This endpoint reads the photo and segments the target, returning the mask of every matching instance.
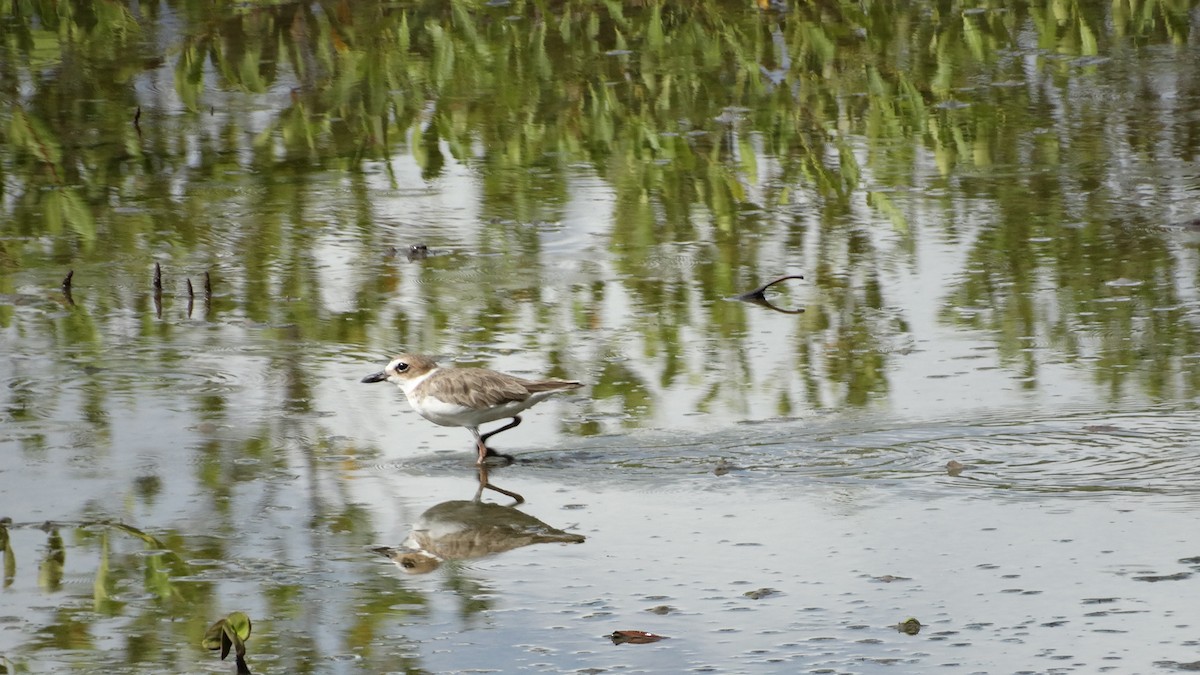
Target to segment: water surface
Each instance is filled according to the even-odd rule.
[[[1197,159],[1200,88],[1195,2],[1145,2],[1098,7],[1017,3],[903,8],[850,4],[668,5],[325,3],[7,5],[0,9],[0,510],[4,532],[0,662],[8,673],[230,672],[201,642],[208,625],[237,610],[254,620],[247,656],[251,672],[1156,672],[1196,667],[1192,597],[1200,556],[1192,533],[1200,501],[1196,410],[1200,368]],[[394,387],[359,382],[398,351],[428,352],[447,364],[584,380],[588,388],[540,405],[494,444],[520,461],[488,472],[492,483],[527,500],[508,516],[585,537],[584,543],[535,543],[449,561],[411,575],[370,549],[401,544],[414,529],[479,531],[447,517],[479,490],[468,432],[423,421]],[[766,291],[773,310],[735,297],[785,273],[805,275]],[[612,644],[614,630],[645,630],[668,638],[649,644]]]

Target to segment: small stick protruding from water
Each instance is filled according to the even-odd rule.
[[[162,315],[162,290],[161,267],[156,261],[153,279],[153,301],[154,301],[156,317],[161,319]]]
[[[791,310],[783,309],[775,305],[765,298],[765,291],[770,287],[785,280],[794,279],[804,280],[803,275],[785,275],[774,279],[753,290],[733,297],[732,299],[751,303],[766,307],[782,313],[793,314],[799,314],[806,311],[802,308]]]
[[[203,283],[204,291],[204,318],[206,321],[210,319],[212,311],[212,290],[210,273],[205,270]]]
[[[74,306],[74,303],[72,295],[72,281],[74,272],[73,269],[68,271],[68,273],[61,282],[61,289],[66,300],[69,305]]]
[[[189,299],[194,299],[194,292],[193,285],[189,277],[186,280],[186,286]]]
[[[136,110],[135,114],[133,118],[133,126],[137,132],[140,138],[141,135],[140,122],[141,108],[139,105]]]

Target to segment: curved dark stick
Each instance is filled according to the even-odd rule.
[[[67,303],[71,306],[75,305],[72,295],[72,283],[74,271],[71,269],[62,281],[61,286],[62,292]]]
[[[778,312],[788,314],[797,314],[804,313],[804,308],[789,310],[778,307],[766,299],[765,292],[769,287],[786,280],[795,279],[804,280],[803,275],[785,275],[774,279],[751,291],[735,296],[734,299],[766,307]]]

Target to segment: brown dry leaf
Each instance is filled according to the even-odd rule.
[[[614,644],[623,644],[627,643],[634,644],[644,644],[651,643],[666,639],[666,637],[647,632],[634,630],[618,630],[607,636],[612,640]]]

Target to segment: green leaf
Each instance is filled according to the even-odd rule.
[[[233,612],[215,623],[207,630],[202,640],[202,647],[211,650],[220,650],[222,661],[226,658],[232,649],[240,661],[246,654],[245,641],[251,635],[251,621],[245,613],[239,612]]]
[[[232,627],[237,636],[242,640],[246,640],[250,637],[252,628],[250,619],[244,612],[232,612],[225,619],[228,626]]]
[[[202,640],[201,644],[203,648],[211,650],[216,650],[221,648],[224,634],[226,619],[221,619],[208,628]]]

